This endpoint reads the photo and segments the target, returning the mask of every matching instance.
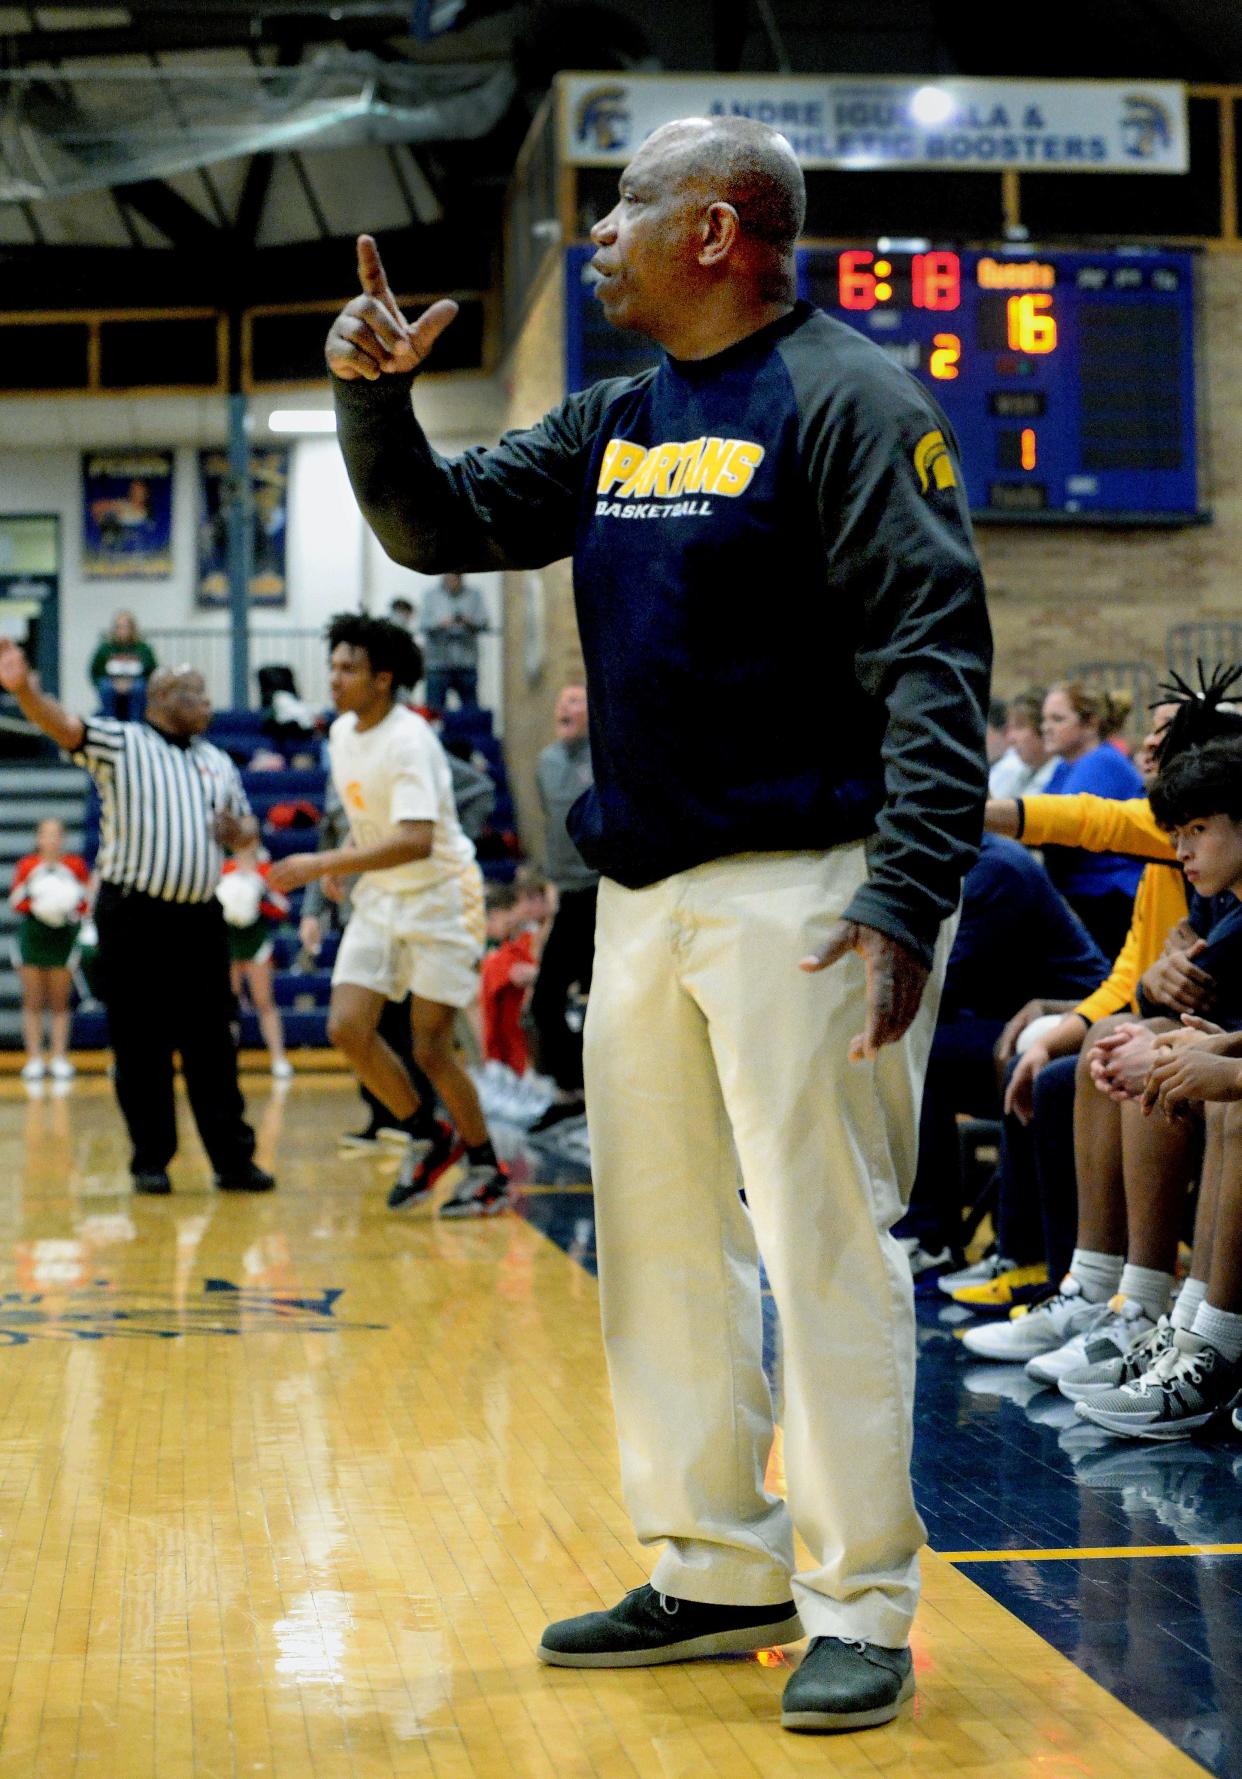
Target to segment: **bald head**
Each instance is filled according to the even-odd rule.
[[[648,335],[678,358],[704,358],[787,313],[797,299],[794,246],[805,216],[805,188],[801,169],[787,141],[768,126],[743,118],[689,118],[666,125],[647,138],[620,175],[617,205],[591,229],[596,296],[610,324]]]
[[[202,673],[187,666],[157,669],[150,677],[147,687],[146,714],[149,723],[168,734],[184,738],[203,733],[210,721],[211,705]]]
[[[706,201],[729,203],[736,212],[744,235],[783,252],[791,252],[804,224],[806,207],[805,178],[788,140],[771,127],[746,117],[681,119],[654,131],[641,150],[670,155],[669,172],[695,186]]]

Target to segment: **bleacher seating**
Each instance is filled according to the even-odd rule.
[[[215,712],[207,736],[239,765],[246,796],[261,825],[262,844],[274,859],[317,848],[316,824],[273,828],[268,817],[277,805],[304,803],[321,814],[327,790],[327,773],[323,767],[251,770],[248,763],[265,744],[262,712],[224,710]],[[304,894],[300,889],[290,896],[290,918],[274,936],[275,990],[290,1048],[327,1046],[326,1019],[331,970],[339,943],[339,934],[328,934],[314,971],[294,973],[291,968],[301,950],[297,932]],[[506,838],[517,825],[501,744],[494,734],[491,711],[471,707],[446,713],[444,724],[445,739],[462,738],[486,761],[496,786],[496,802],[479,861],[486,878],[495,881],[511,881],[517,865]],[[106,1019],[102,1009],[89,1004],[74,1013],[73,1043],[82,1049],[106,1046]],[[83,852],[93,863],[99,842],[99,801],[92,785],[84,817]],[[255,1018],[248,1012],[242,1020],[242,1042],[245,1047],[262,1045]]]

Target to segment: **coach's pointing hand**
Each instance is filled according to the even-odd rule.
[[[326,358],[331,373],[341,380],[376,380],[383,375],[409,373],[419,368],[441,334],[458,313],[458,304],[446,298],[433,303],[415,322],[404,319],[389,286],[376,243],[370,235],[360,235],[357,242],[357,268],[363,294],[349,302],[332,325],[326,344]]]
[[[867,1016],[865,1030],[851,1039],[848,1051],[851,1061],[874,1060],[881,1048],[900,1039],[916,1016],[930,971],[908,948],[878,930],[853,922],[841,921],[832,930],[822,950],[801,960],[800,968],[811,973],[830,967],[852,950],[864,960],[866,971]]]

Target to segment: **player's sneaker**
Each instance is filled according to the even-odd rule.
[[[421,1139],[410,1142],[387,1200],[388,1208],[409,1208],[427,1202],[443,1174],[458,1161],[465,1151],[465,1146],[454,1130],[444,1122],[437,1121],[435,1138],[428,1140]]]
[[[956,1287],[947,1293],[954,1302],[973,1309],[1007,1309],[1022,1301],[1024,1295],[1030,1295],[1048,1285],[1047,1268],[1043,1265],[1019,1266],[1005,1261],[993,1276],[972,1284]]]
[[[1109,1358],[1123,1355],[1154,1328],[1155,1324],[1138,1302],[1118,1292],[1108,1303],[1108,1315],[1094,1328],[1081,1331],[1059,1348],[1031,1359],[1026,1368],[1029,1376],[1042,1384],[1057,1384],[1063,1375]]]
[[[1113,1339],[1105,1341],[1106,1325],[1100,1327],[1101,1342],[1098,1350],[1093,1346],[1094,1336],[1086,1343],[1083,1364],[1078,1368],[1064,1373],[1057,1379],[1057,1387],[1064,1396],[1075,1402],[1092,1399],[1118,1389],[1121,1385],[1137,1381],[1172,1343],[1173,1329],[1167,1316],[1162,1318],[1124,1352],[1119,1351]]]
[[[915,1286],[921,1291],[930,1291],[945,1271],[953,1266],[955,1257],[951,1249],[946,1246],[938,1252],[929,1251],[915,1238],[905,1238],[900,1244],[906,1254]]]
[[[41,1056],[31,1056],[20,1071],[20,1078],[27,1083],[42,1081],[47,1071],[45,1062]]]
[[[65,1082],[72,1080],[77,1074],[75,1065],[66,1057],[57,1057],[50,1062],[50,1073],[54,1081]]]
[[[1124,1437],[1165,1440],[1186,1439],[1229,1411],[1242,1395],[1242,1363],[1228,1361],[1216,1348],[1192,1333],[1177,1328],[1170,1346],[1139,1379],[1110,1393],[1076,1403],[1077,1413],[1094,1425]]]
[[[339,1148],[344,1152],[358,1154],[374,1153],[378,1151],[380,1139],[380,1127],[373,1120],[366,1128],[358,1131],[342,1133],[338,1139]]]
[[[1027,1361],[1041,1354],[1054,1351],[1076,1335],[1099,1325],[1109,1314],[1108,1302],[1093,1303],[1086,1299],[1077,1280],[1067,1273],[1057,1293],[1034,1306],[1013,1311],[1009,1320],[999,1323],[988,1323],[966,1330],[962,1337],[963,1347],[975,1356],[993,1360]]]
[[[942,1276],[938,1282],[939,1291],[950,1296],[955,1290],[989,1282],[1003,1271],[1012,1270],[1017,1263],[996,1252],[990,1252],[982,1258]]]
[[[508,1207],[508,1174],[502,1167],[489,1164],[468,1167],[461,1182],[439,1209],[440,1218],[455,1219],[489,1217],[502,1211]]]

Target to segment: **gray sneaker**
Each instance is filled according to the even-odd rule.
[[[1173,1329],[1168,1317],[1161,1317],[1143,1338],[1124,1352],[1119,1351],[1110,1331],[1101,1328],[1098,1348],[1089,1340],[1084,1350],[1084,1365],[1059,1377],[1057,1381],[1059,1392],[1072,1401],[1089,1401],[1113,1392],[1125,1384],[1136,1382],[1172,1344]]]
[[[896,1717],[901,1705],[916,1690],[910,1649],[894,1649],[862,1641],[826,1636],[812,1638],[803,1660],[786,1685],[782,1701],[781,1727],[802,1732],[851,1731],[884,1724]]]
[[[1191,1333],[1174,1329],[1172,1343],[1139,1379],[1105,1395],[1076,1403],[1076,1413],[1093,1424],[1123,1437],[1168,1440],[1188,1438],[1228,1412],[1242,1395],[1242,1364],[1229,1362],[1215,1347]]]

